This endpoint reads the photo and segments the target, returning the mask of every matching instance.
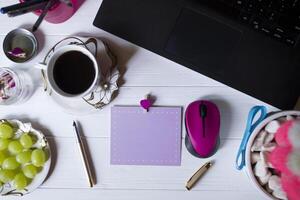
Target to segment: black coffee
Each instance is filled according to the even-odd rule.
[[[78,51],[71,51],[61,55],[56,61],[54,65],[53,72],[54,81],[60,89],[66,93],[74,95],[83,93],[90,87],[93,82],[95,78],[95,70],[93,61],[86,55]]]

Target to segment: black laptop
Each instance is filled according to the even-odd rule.
[[[281,109],[292,109],[295,105],[300,94],[300,1],[296,0],[104,0],[94,21],[94,25],[100,28],[183,65],[196,71],[219,81]]]

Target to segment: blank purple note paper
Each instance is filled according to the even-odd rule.
[[[118,165],[160,165],[179,166],[181,163],[181,121],[182,111],[181,107],[151,107],[147,113],[140,107],[119,106],[111,107],[111,164]]]

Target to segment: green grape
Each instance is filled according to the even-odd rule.
[[[0,187],[4,186],[3,185],[3,184],[0,180]]]
[[[20,143],[19,141],[13,141],[9,143],[8,148],[9,152],[13,154],[17,154],[23,151],[23,147]]]
[[[20,164],[17,162],[15,157],[10,157],[8,158],[7,158],[3,161],[2,166],[3,169],[12,170],[14,170],[18,168]]]
[[[19,140],[22,146],[27,149],[31,147],[32,147],[33,143],[32,137],[27,133],[26,133],[22,135]]]
[[[27,178],[33,179],[36,175],[37,173],[37,169],[34,165],[30,164],[25,166],[24,166],[22,170],[24,174]]]
[[[31,160],[31,155],[32,151],[31,150],[27,150],[27,151],[22,152],[17,155],[16,158],[17,162],[19,162],[21,164],[25,164],[30,162]]]
[[[10,142],[10,140],[6,139],[4,139],[0,138],[0,151],[3,150],[5,150],[8,146]]]
[[[7,139],[12,137],[14,132],[13,129],[12,125],[7,122],[4,122],[0,123],[0,138],[2,138]]]
[[[6,156],[5,152],[1,151],[0,152],[0,164],[1,166],[3,162],[6,158]]]
[[[46,156],[44,151],[41,149],[37,149],[33,150],[33,151],[31,155],[31,158],[32,164],[36,166],[36,167],[40,167],[43,166],[46,160]]]
[[[25,174],[20,173],[18,174],[14,177],[13,183],[14,187],[18,190],[23,190],[27,185],[27,180],[25,176],[23,175]]]
[[[6,183],[12,180],[13,180],[14,176],[15,176],[15,172],[11,170],[7,170],[4,169],[0,170],[0,181],[4,183]]]

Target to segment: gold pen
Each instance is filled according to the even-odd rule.
[[[79,147],[79,150],[81,154],[81,156],[83,163],[84,168],[88,179],[89,185],[91,187],[93,187],[95,184],[94,177],[93,179],[91,167],[88,158],[87,153],[82,140],[80,134],[78,130],[77,124],[74,120],[73,122],[73,125],[76,135],[77,142]]]
[[[212,162],[208,162],[204,164],[200,169],[196,171],[193,175],[187,182],[186,186],[187,190],[190,190],[197,182],[204,173],[212,166]]]

